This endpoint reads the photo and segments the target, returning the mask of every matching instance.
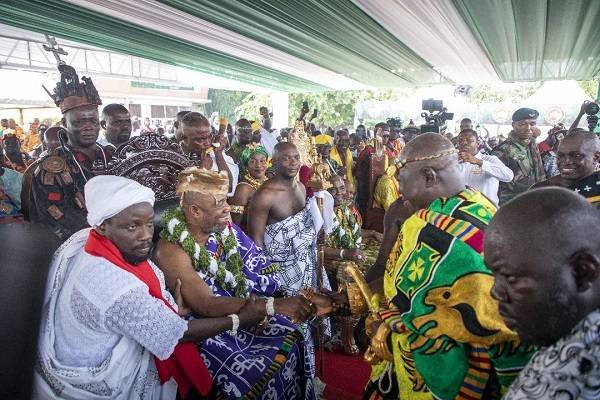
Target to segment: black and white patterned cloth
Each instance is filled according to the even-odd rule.
[[[274,263],[278,263],[280,267],[277,273],[281,291],[287,296],[297,295],[302,288],[317,288],[317,275],[318,271],[317,256],[317,247],[316,240],[317,236],[315,220],[311,211],[311,203],[307,202],[306,207],[297,213],[281,221],[266,226],[264,235],[265,253]],[[305,323],[298,326],[304,335],[312,377],[315,372],[314,345],[310,326]],[[326,274],[322,270],[323,282],[323,287],[330,290],[331,288]],[[329,321],[325,319],[324,328],[324,335],[329,336],[331,331]]]
[[[600,400],[600,310],[595,310],[575,326],[569,335],[561,339],[553,345],[542,349],[534,356],[513,383],[504,397],[507,400],[535,399],[568,400]]]

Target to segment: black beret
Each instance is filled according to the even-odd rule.
[[[537,119],[539,115],[539,111],[529,108],[520,108],[513,113],[512,117],[512,121],[515,122],[524,120],[529,119]]]

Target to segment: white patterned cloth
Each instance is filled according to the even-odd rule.
[[[272,262],[279,264],[280,268],[277,272],[277,276],[280,283],[280,288],[287,297],[297,295],[302,288],[317,288],[317,275],[319,268],[317,261],[317,234],[323,224],[323,218],[315,223],[315,212],[316,202],[308,202],[304,209],[284,220],[266,226],[264,238],[265,252]],[[310,361],[311,375],[314,376],[315,368],[314,347],[310,324],[300,324],[299,328],[303,331],[306,343],[307,355]],[[326,274],[323,269],[322,274],[323,287],[330,291],[331,287]],[[324,335],[330,335],[330,326],[328,318],[324,325]]]
[[[277,273],[282,291],[288,296],[296,295],[303,288],[317,288],[317,236],[314,207],[310,201],[300,212],[281,221],[266,226],[264,236],[265,254],[275,263],[279,264],[280,268]],[[323,283],[326,288],[330,288],[327,276],[323,272]],[[322,218],[318,223],[319,230],[323,223]]]
[[[34,381],[34,399],[175,399],[176,385],[173,379],[160,386],[153,355],[161,359],[168,358],[187,329],[187,323],[165,305],[162,301],[151,296],[145,283],[103,258],[90,255],[83,250],[90,230],[85,229],[76,233],[57,250],[52,261],[44,304],[39,346]],[[173,299],[165,289],[163,273],[151,264],[161,283],[164,298],[175,306]]]
[[[503,399],[509,400],[541,399],[556,400],[596,400],[600,399],[600,310],[595,310],[573,328],[570,334],[549,347],[543,348],[534,356],[512,384]]]

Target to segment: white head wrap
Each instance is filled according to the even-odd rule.
[[[152,190],[130,179],[122,177],[109,175],[101,175],[90,179],[85,185],[84,190],[86,206],[88,212],[87,219],[89,225],[93,227],[102,224],[105,220],[114,216],[132,205],[147,202],[153,206],[155,201],[155,195]]]

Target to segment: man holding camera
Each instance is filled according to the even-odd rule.
[[[598,114],[600,110],[600,107],[597,102],[585,100],[582,105],[579,113],[569,129],[569,133],[570,132],[578,128],[580,121],[584,114],[587,114],[588,129],[593,132],[597,132],[596,128],[598,120]]]
[[[509,168],[514,172],[514,178],[509,182],[500,182],[499,205],[501,206],[536,183],[541,181],[546,178],[540,154],[533,135],[533,130],[536,126],[536,122],[539,115],[538,111],[528,108],[522,108],[515,111],[512,117],[512,130],[507,140],[493,149],[492,154],[497,157]]]

